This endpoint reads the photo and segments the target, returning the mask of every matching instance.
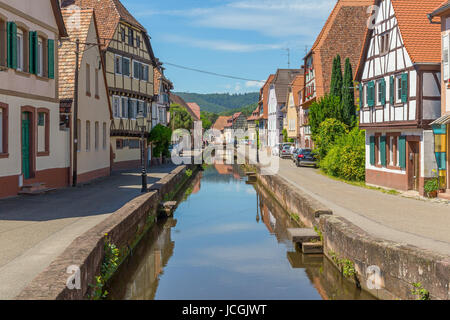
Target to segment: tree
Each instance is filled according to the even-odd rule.
[[[343,80],[342,71],[341,60],[340,55],[337,55],[336,60],[336,65],[334,70],[335,76],[335,84],[333,88],[331,88],[330,93],[331,95],[339,97],[342,99],[342,92]]]
[[[356,112],[354,92],[353,85],[353,73],[351,63],[348,57],[345,62],[345,69],[342,90],[342,120],[346,125],[350,127],[354,127],[356,118]]]
[[[164,126],[158,123],[151,131],[149,135],[148,142],[151,142],[153,146],[153,155],[156,157],[164,156],[166,157],[170,157],[169,148],[171,142],[172,134],[172,130],[168,127]]]
[[[339,113],[341,102],[339,97],[334,96],[330,95],[327,95],[313,103],[309,111],[309,121],[313,140],[315,141],[315,137],[316,137],[319,131],[319,127],[322,122],[330,118],[339,119]]]
[[[186,109],[176,104],[172,104],[170,108],[170,122],[169,126],[174,130],[179,129],[184,129],[189,130],[193,129],[194,123],[192,116],[189,113]]]
[[[317,135],[315,136],[315,140],[316,146],[320,159],[324,159],[328,152],[333,146],[336,141],[341,137],[348,133],[347,126],[339,120],[331,118],[328,118],[320,124]]]
[[[335,94],[332,94],[336,92],[336,79],[337,71],[336,73],[337,67],[336,69],[337,64],[337,60],[336,56],[333,60],[333,63],[331,73],[330,91],[330,94],[333,95]]]
[[[218,115],[217,114],[206,111],[201,111],[201,117],[202,125],[203,129],[207,130],[211,128],[212,126],[216,121],[218,117]]]

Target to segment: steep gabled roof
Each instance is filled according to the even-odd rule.
[[[195,102],[193,103],[187,103],[187,105],[191,110],[194,115],[195,115],[196,119],[196,120],[200,120],[201,116],[200,106],[196,103]]]
[[[64,38],[68,36],[64,21],[61,13],[61,9],[60,4],[58,0],[51,0],[52,9],[55,17],[58,28],[60,38]]]
[[[441,24],[431,24],[426,16],[438,6],[442,4],[442,0],[392,0],[392,4],[405,47],[413,63],[441,63]]]
[[[59,73],[59,96],[60,100],[70,99],[74,99],[75,77],[76,57],[75,53],[76,49],[76,44],[72,41],[63,41],[61,47],[58,51]],[[94,9],[85,9],[80,11],[80,23],[79,28],[68,29],[71,38],[80,40],[80,52],[84,52],[85,44],[91,23],[94,16]],[[73,11],[66,9],[62,11],[63,20],[69,20],[73,13]],[[79,67],[80,69],[83,54],[79,54]]]
[[[127,23],[136,28],[146,33],[145,29],[131,14],[123,5],[119,0],[63,0],[62,7],[74,4],[82,8],[94,8],[96,13],[97,19],[99,22],[99,29],[100,37],[105,40],[105,47],[108,47],[110,42],[113,37],[118,25],[120,21]]]
[[[262,100],[263,106],[263,115],[261,115],[260,119],[268,119],[268,99],[270,86],[275,77],[275,75],[271,73],[265,83],[261,89],[260,94],[262,94],[263,98]]]
[[[230,116],[219,116],[218,118],[212,127],[214,129],[221,131],[224,129],[227,124],[228,120],[232,117]]]
[[[294,102],[296,106],[299,106],[300,104],[300,99],[299,92],[303,90],[304,86],[304,72],[303,72],[295,78],[292,82],[290,86],[293,93],[294,98]]]
[[[172,93],[169,93],[170,101],[173,103],[178,105],[187,110],[187,111],[191,116],[194,120],[194,121],[199,120],[201,119],[199,118],[197,118],[197,116],[184,100],[180,97]]]
[[[287,100],[287,93],[290,85],[295,78],[299,75],[303,74],[303,69],[278,69],[275,75],[274,79],[271,84],[274,86],[276,96],[278,104],[286,104]]]

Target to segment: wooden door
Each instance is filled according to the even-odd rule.
[[[30,131],[31,133],[30,126],[31,122],[30,121],[31,117],[29,112],[23,112],[22,117],[22,173],[25,179],[29,179],[31,176],[31,156]]]

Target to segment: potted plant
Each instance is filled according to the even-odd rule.
[[[424,187],[425,192],[428,197],[431,198],[436,198],[437,196],[438,190],[440,189],[439,184],[439,180],[437,176],[436,176],[430,180],[427,181]],[[436,170],[433,170],[434,173],[436,173]]]

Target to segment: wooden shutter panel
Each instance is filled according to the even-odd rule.
[[[381,136],[380,139],[380,161],[382,166],[386,166],[386,136]]]
[[[403,73],[401,78],[402,86],[402,102],[405,103],[408,101],[408,75],[407,73]]]
[[[37,74],[37,66],[38,62],[37,51],[38,41],[37,32],[30,31],[29,34],[29,72],[33,74]]]
[[[361,84],[359,84],[359,101],[360,111],[363,107],[363,85]]]
[[[384,106],[386,103],[386,82],[384,78],[383,78],[380,83],[381,87],[382,96],[381,97],[381,104]]]
[[[372,136],[370,138],[370,163],[371,165],[375,165],[375,138],[376,137]]]
[[[374,81],[370,81],[369,84],[368,88],[369,94],[368,103],[369,107],[373,107],[374,105],[375,89],[375,85]]]
[[[7,22],[7,67],[11,68],[12,66],[12,53],[11,55],[12,47],[12,43],[11,26],[11,22]]]
[[[48,42],[48,78],[53,79],[54,79],[55,73],[55,53],[54,40],[49,39]]]
[[[17,67],[17,25],[13,22],[8,22],[7,25],[8,40],[7,42],[8,46],[7,51],[8,49],[8,67],[11,68],[16,69]]]
[[[398,144],[399,152],[399,164],[402,169],[406,169],[406,138],[405,136],[401,136],[400,135]]]
[[[395,103],[395,90],[394,86],[395,84],[395,80],[393,76],[391,76],[390,79],[390,104],[392,107]]]

